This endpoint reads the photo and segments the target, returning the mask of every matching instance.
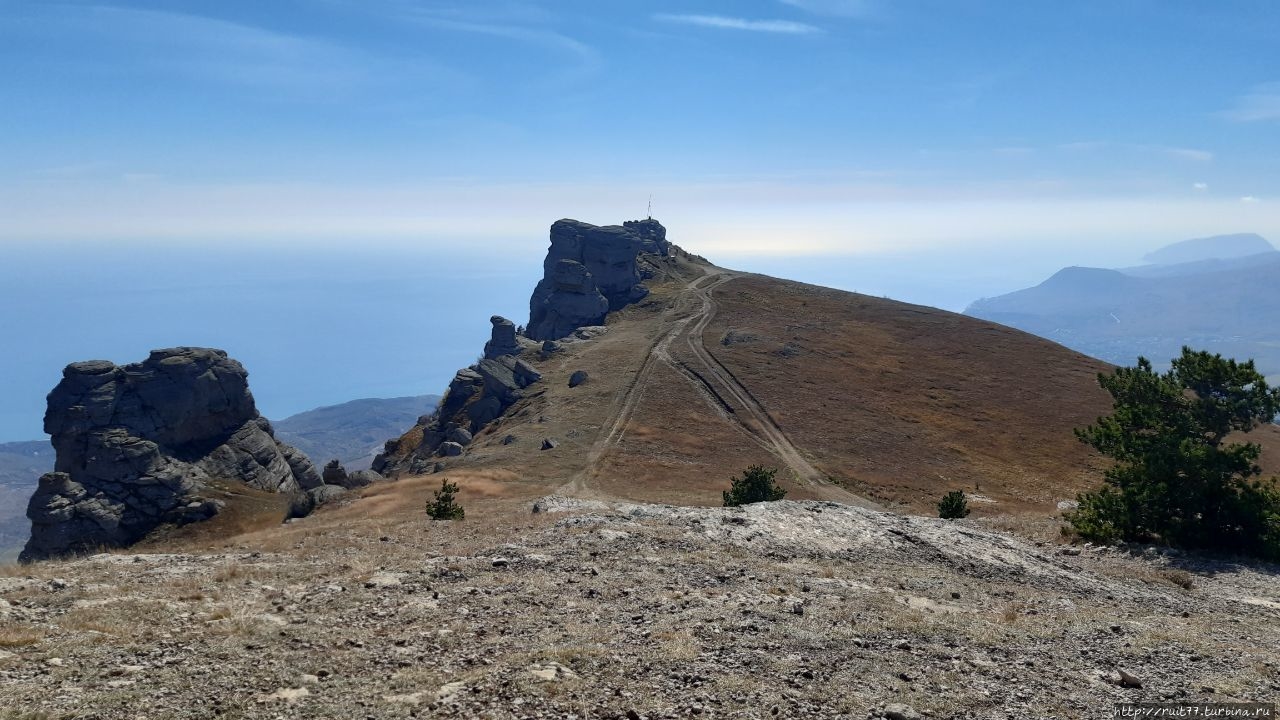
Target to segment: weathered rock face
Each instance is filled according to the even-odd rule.
[[[326,464],[322,472],[322,479],[324,484],[344,487],[348,487],[349,475],[338,459],[333,459]]]
[[[322,485],[321,475],[303,454],[275,440],[270,423],[258,414],[243,367],[220,349],[178,348],[156,351],[144,362],[119,367],[107,361],[74,362],[48,397],[45,428],[56,451],[55,471],[43,477],[26,510],[34,527],[20,559],[28,561],[83,552],[105,546],[128,546],[162,524],[182,524],[210,518],[222,508],[222,501],[212,497],[212,483],[235,480],[263,490],[297,495]]]
[[[641,246],[640,252],[669,257],[671,253],[671,245],[666,238],[666,228],[656,220],[649,218],[644,220],[624,222],[622,226],[640,239]]]
[[[501,356],[518,354],[521,348],[517,340],[515,324],[508,319],[494,315],[490,320],[492,325],[491,340],[485,344],[484,357],[488,359],[493,359]]]
[[[612,226],[599,227],[573,220],[560,220],[551,226],[551,245],[544,263],[544,276],[532,294],[530,324],[522,335],[510,321],[497,315],[491,318],[492,331],[481,361],[456,373],[435,415],[422,417],[411,431],[386,443],[372,469],[391,478],[400,473],[439,472],[443,458],[465,455],[481,430],[495,422],[526,396],[526,389],[543,377],[525,358],[544,361],[573,343],[588,341],[609,331],[602,325],[608,313],[644,298],[649,291],[641,282],[661,271],[664,258],[680,257],[685,254],[667,241],[665,228],[656,220],[648,219]],[[587,380],[582,372],[571,380],[573,387]],[[514,436],[507,435],[502,444],[515,442]]]
[[[535,289],[530,302],[530,321],[526,335],[535,340],[554,340],[567,336],[579,327],[602,324],[607,313],[644,298],[649,292],[641,283],[642,273],[637,261],[642,253],[667,256],[671,250],[664,227],[655,220],[630,221],[621,226],[596,226],[568,219],[555,222],[550,229],[551,245],[544,263],[544,276]]]
[[[421,439],[409,453],[399,446],[399,440],[389,441],[383,453],[374,459],[373,470],[387,476],[401,471],[426,472],[435,464],[431,458],[438,456],[450,457],[461,456],[478,431],[501,416],[506,410],[524,397],[524,389],[541,380],[542,376],[530,363],[514,355],[502,355],[492,359],[486,358],[456,374],[436,414],[420,419]]]

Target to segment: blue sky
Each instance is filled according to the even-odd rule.
[[[0,440],[37,437],[44,399],[64,363],[95,357],[128,363],[165,344],[224,345],[249,366],[260,405],[271,418],[360,396],[439,393],[454,369],[475,359],[494,311],[522,320],[552,220],[566,216],[603,224],[643,216],[648,200],[680,245],[727,265],[958,310],[975,299],[1034,284],[1065,264],[1125,266],[1167,242],[1220,233],[1257,232],[1280,241],[1280,5],[1270,0],[985,0],[664,0],[660,1],[190,0],[96,2],[0,0],[0,331],[9,347],[0,351]]]
[[[883,0],[436,2],[408,0],[237,0],[98,3],[0,0],[0,210],[4,242],[51,238],[320,240],[512,237],[564,214],[604,221],[641,214],[652,192],[657,215],[706,253],[860,253],[961,243],[1040,242],[1113,248],[1117,236],[1179,237],[1240,230],[1279,231],[1280,175],[1280,8],[1271,2]]]

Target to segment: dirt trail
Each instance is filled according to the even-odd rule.
[[[874,509],[883,509],[878,505],[831,482],[807,461],[766,409],[706,347],[703,336],[717,309],[713,291],[742,274],[708,266],[704,276],[690,283],[671,312],[674,317],[669,329],[652,343],[638,372],[622,393],[607,429],[589,451],[585,467],[558,491],[562,494],[596,498],[605,497],[591,486],[604,453],[623,439],[632,416],[642,398],[654,366],[659,362],[667,363],[688,379],[719,414],[776,457],[792,471],[795,481],[809,486],[819,498]],[[671,346],[682,338],[692,356],[693,364],[683,362],[671,354]]]
[[[609,499],[607,495],[593,488],[590,483],[598,474],[600,460],[608,449],[620,442],[640,401],[656,363],[670,357],[667,351],[670,345],[696,316],[698,312],[690,312],[690,305],[697,287],[715,276],[707,274],[691,283],[686,291],[678,298],[674,308],[667,313],[674,318],[670,324],[670,329],[652,342],[639,369],[615,402],[611,417],[604,431],[590,449],[583,467],[572,479],[559,488],[559,494],[582,497]]]
[[[705,287],[694,285],[690,288],[702,302],[697,321],[692,327],[681,331],[684,335],[686,344],[703,372],[699,374],[704,382],[709,380],[719,388],[716,395],[728,402],[739,424],[762,441],[763,445],[790,469],[798,482],[808,485],[823,499],[874,509],[883,509],[878,505],[831,482],[807,460],[787,436],[777,422],[755,397],[707,348],[704,341],[705,330],[715,316],[717,307],[712,293],[715,289],[737,277],[741,273],[721,272],[719,280]],[[755,422],[749,424],[742,422],[744,414]]]

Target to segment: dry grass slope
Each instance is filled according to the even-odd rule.
[[[760,276],[746,276],[724,286],[716,293],[719,309],[704,338],[706,347],[759,399],[796,444],[808,451],[819,468],[859,491],[929,514],[945,491],[958,488],[987,498],[971,504],[977,513],[1053,512],[1054,504],[1100,482],[1104,462],[1073,437],[1072,431],[1110,411],[1110,398],[1097,386],[1096,373],[1110,371],[1109,365],[1021,331],[941,310]],[[1273,446],[1280,434],[1270,425],[1252,437]],[[1272,452],[1270,469],[1280,469],[1280,456]]]

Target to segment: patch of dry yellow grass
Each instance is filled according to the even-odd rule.
[[[0,621],[0,648],[13,648],[26,647],[40,642],[45,636],[42,632],[26,624],[4,621]]]

